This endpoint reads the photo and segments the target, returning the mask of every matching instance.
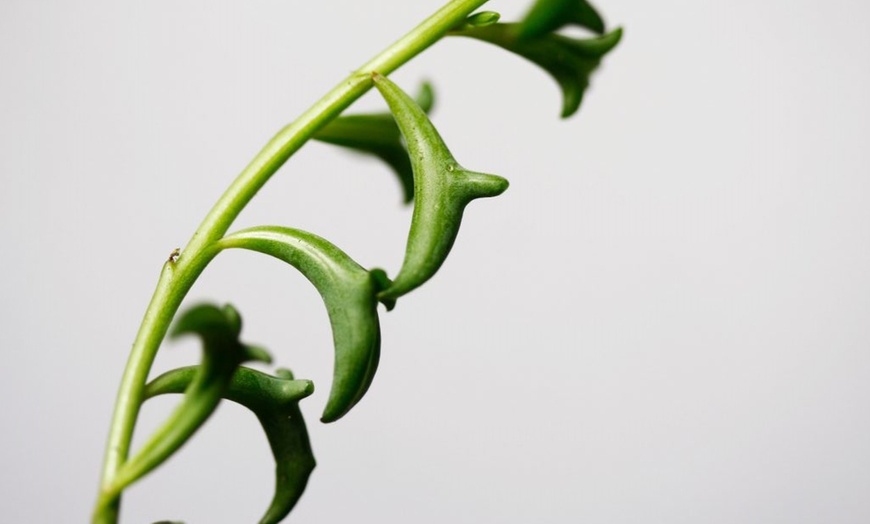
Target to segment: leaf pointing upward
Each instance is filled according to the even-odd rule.
[[[466,170],[458,163],[422,109],[392,81],[375,73],[373,79],[376,87],[387,102],[408,146],[414,177],[415,201],[404,261],[396,278],[378,297],[387,303],[418,287],[434,275],[443,263],[452,247],[458,232],[465,207],[474,199],[497,196],[507,190],[508,182],[503,177]]]

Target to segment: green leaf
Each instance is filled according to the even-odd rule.
[[[481,27],[497,23],[501,16],[499,13],[491,11],[482,11],[469,16],[457,26],[452,29],[459,30],[474,27]]]
[[[314,136],[316,140],[349,148],[361,153],[374,155],[388,164],[397,175],[401,183],[405,202],[410,202],[413,198],[413,177],[406,147],[402,142],[400,133],[389,113],[375,113],[340,116],[319,130]],[[418,104],[428,113],[432,109],[434,102],[434,94],[430,84],[424,81],[417,96]]]
[[[576,25],[590,30],[598,34],[604,33],[605,29],[604,21],[595,9],[586,0],[537,0],[517,29],[519,38],[525,39],[538,37],[559,29],[567,25]]]
[[[235,373],[223,397],[244,406],[256,415],[267,437],[276,465],[275,493],[268,509],[259,524],[277,524],[286,517],[304,492],[310,475],[316,465],[303,417],[297,403],[315,390],[310,380],[294,380],[290,370],[278,370],[274,376],[241,366]],[[183,392],[195,378],[198,366],[191,366],[170,371],[156,378],[146,386],[145,397],[150,398],[163,394]]]
[[[498,176],[468,171],[457,162],[424,112],[407,94],[385,77],[375,74],[374,79],[375,85],[387,102],[408,146],[413,169],[415,193],[415,203],[405,256],[402,267],[392,284],[378,295],[381,300],[393,300],[420,286],[435,274],[446,258],[456,238],[465,206],[476,198],[497,196],[507,189],[509,182]]]
[[[149,439],[129,462],[122,467],[112,487],[119,492],[161,464],[187,441],[214,411],[224,394],[235,372],[243,362],[256,360],[270,363],[270,357],[263,349],[241,343],[238,338],[241,328],[241,319],[237,311],[230,304],[221,308],[208,304],[202,304],[189,309],[179,317],[170,335],[174,338],[189,334],[197,335],[203,342],[202,360],[185,391],[184,399],[163,424]]]
[[[558,82],[563,94],[563,104],[561,116],[565,118],[574,114],[580,106],[585,91],[589,84],[589,78],[599,65],[602,58],[619,43],[622,35],[622,29],[616,29],[599,37],[588,39],[576,39],[550,33],[536,38],[518,38],[518,24],[496,24],[491,26],[474,28],[453,32],[454,35],[470,37],[496,45],[525,58],[547,71]]]
[[[342,251],[321,237],[297,229],[269,226],[248,229],[226,236],[216,244],[220,249],[239,248],[261,252],[277,258],[297,268],[318,290],[326,306],[332,328],[335,356],[333,381],[328,401],[321,420],[325,422],[335,421],[347,413],[365,394],[375,374],[380,354],[380,333],[377,305],[378,282],[363,268]]]

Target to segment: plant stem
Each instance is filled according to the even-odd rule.
[[[120,503],[120,494],[114,495],[108,490],[127,457],[143,397],[144,387],[154,359],[171,322],[184,297],[217,252],[210,246],[224,235],[237,216],[276,171],[319,129],[339,114],[372,87],[371,73],[389,74],[433,44],[488,0],[452,0],[415,28],[346,78],[292,123],[278,132],[256,156],[228,188],[205,218],[178,259],[168,261],[164,266],[131,351],[118,393],[107,445],[100,492],[93,518],[93,523],[108,524],[117,522]]]

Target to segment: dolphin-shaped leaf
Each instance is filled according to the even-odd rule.
[[[372,114],[357,114],[338,117],[318,131],[314,136],[316,140],[353,149],[358,152],[375,155],[384,161],[395,171],[401,183],[405,202],[410,202],[413,198],[413,176],[407,150],[401,139],[401,135],[394,121],[389,113],[374,113]],[[434,94],[430,84],[423,82],[417,97],[418,104],[428,113],[434,105]]]
[[[617,45],[622,35],[622,29],[617,29],[598,37],[587,39],[575,39],[552,33],[534,38],[519,38],[519,24],[499,24],[451,32],[455,35],[470,37],[496,45],[523,57],[543,68],[558,82],[563,94],[563,104],[561,116],[565,118],[574,114],[580,106],[585,91],[589,84],[589,78],[593,71],[598,67],[603,56]]]
[[[604,33],[605,29],[604,21],[595,9],[586,0],[537,0],[518,27],[518,37],[523,38],[535,38],[554,31],[567,25],[573,24],[590,30],[598,34]]]
[[[262,226],[248,229],[226,236],[217,243],[218,249],[243,248],[268,254],[294,266],[317,288],[326,306],[332,329],[335,354],[333,383],[322,418],[322,422],[332,422],[343,416],[361,399],[371,383],[378,363],[380,351],[380,333],[377,305],[378,281],[342,251],[321,237],[295,229],[273,226]]]
[[[434,275],[446,258],[456,238],[465,206],[476,198],[497,196],[507,189],[509,183],[502,177],[469,171],[459,165],[422,109],[394,83],[385,77],[375,74],[373,78],[375,85],[387,102],[408,146],[414,177],[415,202],[404,262],[395,280],[379,296],[380,300],[391,301],[418,287]]]
[[[170,334],[173,338],[188,334],[194,334],[200,337],[203,343],[202,364],[198,366],[185,390],[184,399],[163,424],[131,459],[120,469],[111,490],[121,490],[157,467],[185,443],[214,411],[224,394],[235,372],[243,362],[254,360],[270,362],[270,357],[263,349],[244,344],[238,340],[241,329],[241,319],[237,311],[230,304],[220,308],[206,303],[190,308],[179,317]]]
[[[303,493],[310,475],[316,465],[304,421],[298,406],[298,401],[310,395],[315,388],[309,380],[294,380],[290,370],[279,369],[274,376],[241,366],[235,373],[223,397],[244,406],[256,415],[268,439],[276,465],[276,478],[275,493],[268,509],[259,524],[277,524],[286,517]],[[163,394],[183,392],[195,378],[198,367],[192,366],[172,370],[156,378],[146,386],[145,395],[148,399]]]

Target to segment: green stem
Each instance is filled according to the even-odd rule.
[[[433,44],[488,0],[452,0],[410,32],[346,78],[297,119],[277,133],[233,182],[210,211],[178,259],[165,264],[131,351],[118,393],[107,445],[100,492],[93,519],[93,523],[108,524],[117,522],[121,494],[113,494],[110,489],[118,472],[126,460],[144,393],[144,387],[155,356],[173,318],[184,297],[216,253],[210,246],[222,237],[242,210],[265,183],[315,132],[339,114],[372,87],[371,73],[389,74]]]

